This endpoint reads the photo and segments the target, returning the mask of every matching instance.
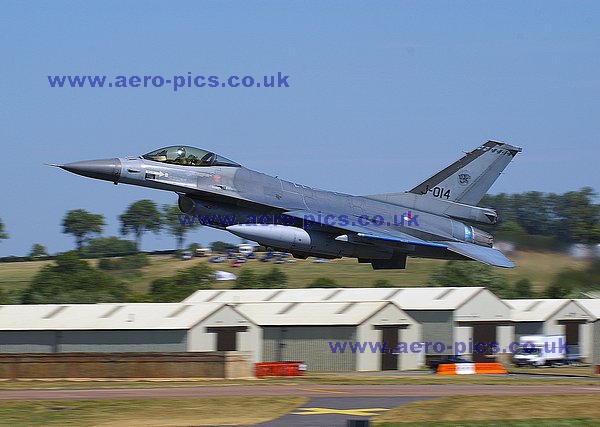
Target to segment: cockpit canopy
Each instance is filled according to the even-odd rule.
[[[143,159],[164,163],[191,166],[222,166],[239,167],[240,165],[220,155],[204,150],[188,146],[171,146],[169,147],[161,148],[153,151],[142,156]]]

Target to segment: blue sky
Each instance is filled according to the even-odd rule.
[[[523,147],[523,152],[491,189],[491,193],[528,191],[563,192],[589,185],[600,191],[598,168],[600,153],[600,3],[590,1],[470,2],[270,2],[199,1],[195,2],[3,2],[0,17],[2,76],[0,80],[0,144],[3,153],[0,215],[11,238],[0,242],[0,256],[27,254],[33,243],[43,243],[52,253],[74,247],[73,238],[61,233],[60,223],[67,210],[81,208],[104,215],[108,223],[104,235],[118,234],[118,216],[131,202],[148,197],[160,204],[176,202],[175,194],[90,180],[42,164],[139,154],[167,145],[187,144],[215,151],[250,168],[312,186],[355,194],[365,194],[406,190],[486,140],[498,139]],[[168,88],[50,88],[47,75],[163,75],[270,75],[279,72],[289,76],[290,88],[189,88],[175,92]],[[237,241],[227,233],[201,228],[187,240],[206,244],[217,239]],[[173,248],[175,240],[168,235],[145,235],[143,249]]]

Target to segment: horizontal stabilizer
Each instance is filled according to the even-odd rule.
[[[469,243],[453,242],[444,242],[447,246],[448,250],[459,254],[471,259],[490,265],[499,267],[510,268],[514,267],[514,265],[506,256],[496,249],[477,245]]]

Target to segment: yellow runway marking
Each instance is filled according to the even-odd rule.
[[[317,389],[313,389],[301,388],[299,389],[303,391],[316,392],[322,393],[341,394],[350,394],[349,392],[341,391],[327,390]]]
[[[316,408],[306,408],[297,408],[297,412],[293,412],[290,414],[299,415],[314,415],[335,414],[355,416],[373,416],[377,415],[382,412],[389,410],[388,408],[371,408],[349,409]]]

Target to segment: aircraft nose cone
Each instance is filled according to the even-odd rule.
[[[92,178],[110,181],[117,183],[119,180],[121,172],[121,162],[117,157],[112,159],[106,159],[82,161],[65,164],[60,166],[63,169],[76,174]]]

